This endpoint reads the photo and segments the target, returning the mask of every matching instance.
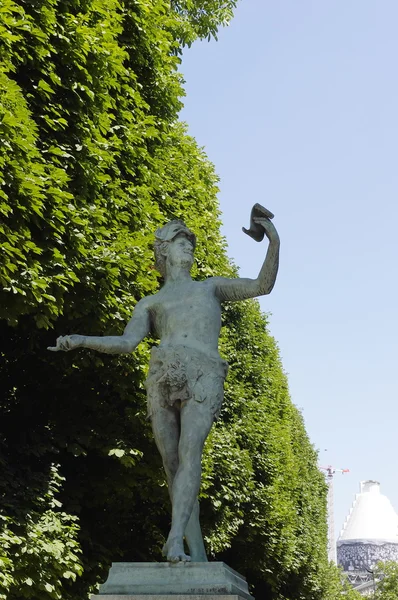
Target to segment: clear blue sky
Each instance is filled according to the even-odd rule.
[[[266,248],[241,233],[241,226],[248,226],[252,203],[261,202],[274,213],[282,244],[280,273],[273,294],[260,300],[263,311],[270,313],[270,330],[278,342],[293,401],[302,410],[310,438],[320,453],[320,463],[351,469],[349,474],[335,477],[335,525],[339,531],[362,479],[380,480],[382,490],[398,510],[397,442],[398,436],[398,326],[397,322],[398,196],[398,1],[392,0],[241,0],[231,26],[221,31],[218,42],[198,42],[185,53],[181,69],[185,77],[187,96],[181,118],[189,123],[189,131],[205,149],[221,178],[220,206],[230,255],[240,267],[242,276],[256,276]]]

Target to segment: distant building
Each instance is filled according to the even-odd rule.
[[[373,593],[374,583],[372,570],[379,561],[398,561],[398,516],[388,498],[380,493],[380,482],[369,480],[360,483],[360,493],[356,495],[352,507],[337,541],[337,562],[343,569],[353,586],[365,596]]]

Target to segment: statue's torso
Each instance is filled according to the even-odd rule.
[[[190,281],[168,283],[155,295],[151,299],[149,308],[152,328],[161,340],[160,346],[173,346],[180,345],[198,349],[211,355],[218,356],[218,341],[221,325],[221,307],[219,299],[215,296],[215,289],[210,280],[200,282]]]

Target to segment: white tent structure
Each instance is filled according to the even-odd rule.
[[[376,481],[368,480],[360,483],[360,493],[356,495],[350,511],[337,542],[337,561],[348,575],[354,586],[362,584],[372,578],[372,570],[378,561],[398,561],[398,516],[388,498],[380,492],[380,484]]]

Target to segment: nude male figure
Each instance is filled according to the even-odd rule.
[[[101,337],[77,335],[60,336],[51,351],[70,350],[81,347],[92,349],[107,353],[131,353],[150,332],[155,332],[160,340],[159,346],[152,348],[147,381],[148,411],[156,443],[161,455],[167,478],[172,507],[172,526],[162,553],[172,562],[185,561],[205,562],[207,559],[199,522],[199,506],[197,498],[200,486],[202,449],[214,421],[218,417],[223,397],[223,386],[229,365],[218,354],[218,341],[221,325],[221,303],[225,301],[238,301],[270,293],[274,285],[278,269],[279,249],[279,237],[269,216],[274,216],[258,204],[253,207],[250,231],[243,230],[259,242],[266,235],[269,241],[267,254],[257,279],[212,277],[204,281],[193,281],[190,272],[194,260],[195,236],[182,221],[172,221],[156,232],[155,251],[157,269],[163,274],[165,282],[159,292],[138,302],[122,336],[109,336]],[[184,537],[189,548],[190,556],[184,552]]]

